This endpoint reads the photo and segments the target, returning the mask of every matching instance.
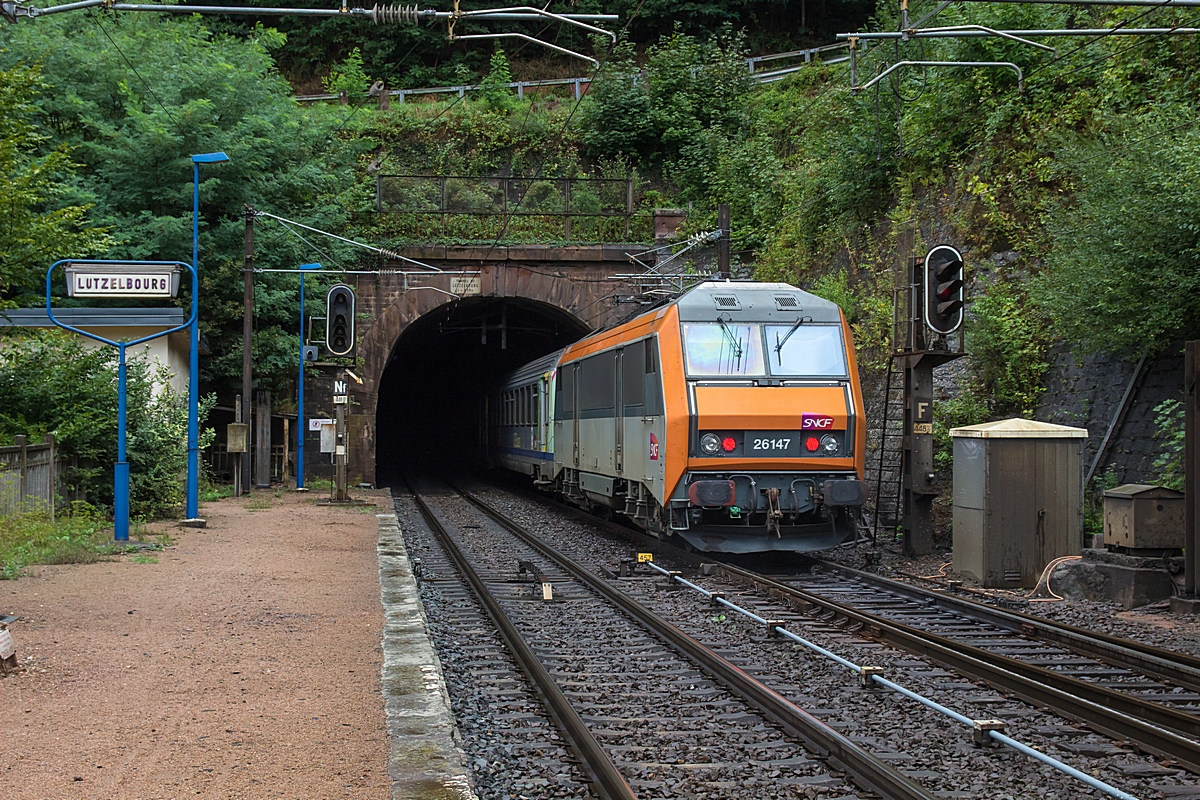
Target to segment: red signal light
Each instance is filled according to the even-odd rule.
[[[808,437],[804,442],[806,450],[810,452],[815,452],[819,449],[820,443],[816,437]]]
[[[736,447],[736,440],[732,437],[725,437],[722,441],[721,446],[725,452],[732,452]]]

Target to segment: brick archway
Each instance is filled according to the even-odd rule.
[[[637,307],[612,303],[611,298],[623,287],[609,276],[629,270],[625,247],[610,246],[553,248],[535,246],[518,248],[416,248],[403,254],[442,269],[470,269],[479,271],[478,293],[457,301],[446,293],[451,289],[451,276],[432,276],[406,282],[401,276],[384,274],[355,276],[359,331],[358,358],[363,385],[350,384],[353,401],[348,419],[349,475],[351,484],[376,482],[379,401],[382,379],[404,335],[416,321],[474,301],[496,300],[531,301],[575,323],[574,336],[608,326],[637,313]],[[390,268],[403,268],[399,261]],[[564,322],[564,330],[573,323]]]

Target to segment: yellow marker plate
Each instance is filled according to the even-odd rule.
[[[637,555],[637,563],[653,562],[653,553],[643,553],[639,552]]]

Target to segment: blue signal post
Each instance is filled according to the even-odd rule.
[[[199,165],[229,162],[229,157],[223,152],[192,155],[194,185],[193,204],[193,229],[192,268],[193,276],[192,309],[193,309],[190,336],[188,431],[188,449],[185,522],[198,519],[198,497],[199,463],[198,401],[199,397],[198,380],[199,331],[198,324],[198,246],[199,220]]]
[[[304,489],[304,452],[305,430],[304,401],[304,373],[305,361],[304,354],[305,340],[304,336],[305,288],[305,270],[321,270],[323,266],[319,263],[300,264],[300,323],[299,346],[298,385],[297,430],[296,489]]]

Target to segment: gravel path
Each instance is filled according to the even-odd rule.
[[[149,564],[126,558],[89,565],[34,567],[30,576],[0,584],[3,610],[22,617],[12,628],[23,671],[0,681],[0,796],[5,800],[67,798],[325,798],[377,800],[389,794],[388,748],[380,686],[382,610],[379,597],[376,508],[317,507],[309,495],[259,493],[248,501],[234,498],[203,506],[207,530],[152,526],[178,540]],[[384,492],[373,494],[380,504],[390,503]]]

